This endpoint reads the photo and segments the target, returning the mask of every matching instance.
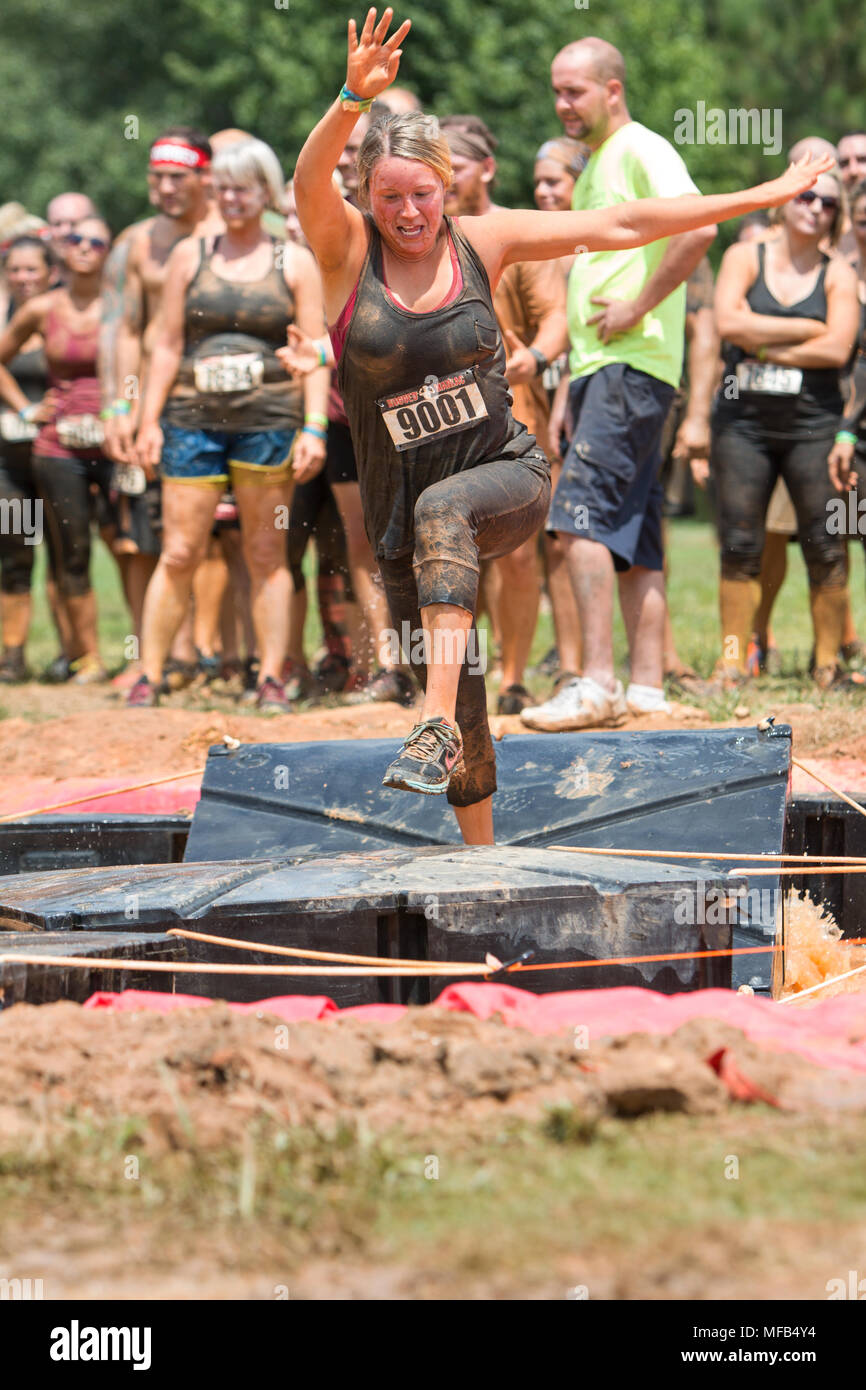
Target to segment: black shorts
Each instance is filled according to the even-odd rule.
[[[623,571],[634,565],[657,571],[664,569],[661,525],[663,492],[659,479],[661,459],[660,444],[665,421],[676,393],[674,387],[624,364],[612,364],[570,382],[567,419],[570,439],[547,521],[548,531],[579,535],[601,543],[610,550],[616,570]]]
[[[328,483],[332,485],[347,482],[358,482],[358,476],[354,448],[348,426],[339,423],[329,422],[327,433],[327,443],[326,462],[324,473]]]

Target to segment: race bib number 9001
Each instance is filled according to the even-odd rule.
[[[471,368],[440,378],[430,375],[421,386],[379,399],[377,405],[397,451],[418,447],[444,435],[450,435],[472,427],[488,417],[488,412]]]

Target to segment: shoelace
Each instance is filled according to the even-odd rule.
[[[450,734],[440,725],[428,725],[420,725],[420,732],[416,735],[409,735],[404,752],[420,761],[425,761],[438,755],[441,747],[445,747],[455,736]]]

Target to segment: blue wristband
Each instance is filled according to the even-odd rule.
[[[365,99],[354,93],[344,84],[341,90],[338,98],[344,109],[349,111],[364,112],[369,111],[373,103],[373,98]]]
[[[306,432],[311,434],[323,441],[327,442],[327,432],[315,426],[304,424],[302,432]]]

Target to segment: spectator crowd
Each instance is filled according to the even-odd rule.
[[[46,589],[59,652],[43,676],[52,682],[112,683],[131,707],[154,706],[165,691],[204,686],[269,712],[330,696],[413,705],[419,693],[411,653],[394,641],[381,549],[366,523],[356,453],[336,370],[352,311],[328,322],[322,280],[277,153],[248,131],[171,126],[156,138],[141,172],[152,215],[115,233],[84,191],[58,193],[39,217],[11,200],[0,207],[0,504],[4,504],[0,544],[0,683],[26,682],[35,548],[21,521],[39,504],[48,563]],[[542,731],[607,726],[628,713],[667,711],[670,694],[712,695],[779,668],[771,613],[785,576],[787,544],[799,541],[809,576],[813,679],[821,689],[865,684],[848,594],[849,527],[833,502],[856,490],[866,438],[866,132],[800,141],[789,158],[832,153],[833,167],[783,206],[743,218],[714,278],[708,257],[716,232],[705,227],[639,247],[510,262],[491,289],[515,420],[524,424],[550,462],[553,500],[538,530],[509,553],[482,562],[479,610],[487,613],[501,675],[497,708]],[[564,132],[533,153],[535,207],[552,215],[697,192],[680,150],[630,117],[622,55],[591,38],[568,46],[552,59],[552,100]],[[688,510],[694,487],[709,490],[720,543],[720,645],[715,671],[702,679],[678,658],[666,600],[665,517]],[[449,152],[445,212],[455,225],[496,212],[497,147],[508,136],[472,113],[437,118]],[[333,176],[342,198],[363,212],[370,206],[362,147],[371,130],[410,133],[420,105],[409,90],[391,85],[358,117]],[[121,671],[108,674],[91,571],[95,535],[109,547],[128,610],[130,639]],[[555,643],[543,666],[551,687],[539,705],[524,683],[543,594],[552,612]],[[616,676],[612,619],[618,598],[629,645],[628,683]],[[307,620],[311,596],[318,609],[323,643],[312,653]],[[426,429],[423,405],[403,415],[406,430]]]

